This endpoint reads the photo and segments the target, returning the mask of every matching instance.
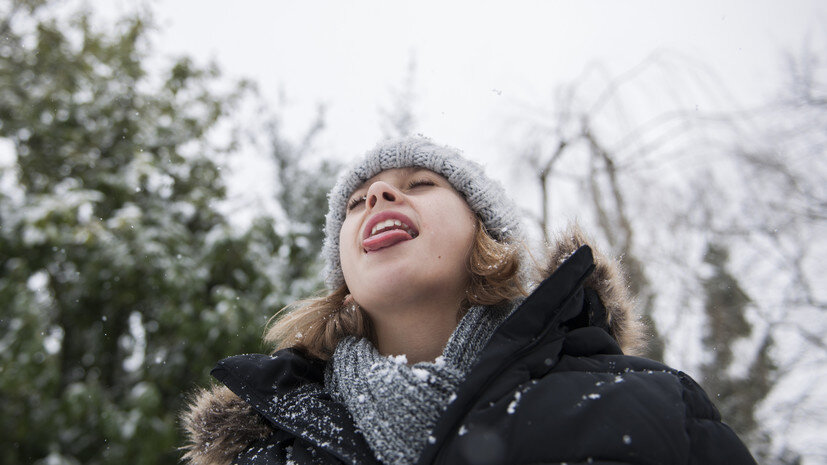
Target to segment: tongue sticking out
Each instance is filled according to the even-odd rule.
[[[400,242],[413,239],[413,236],[403,229],[393,229],[378,233],[363,240],[362,245],[366,252],[376,251],[377,250],[395,245]]]

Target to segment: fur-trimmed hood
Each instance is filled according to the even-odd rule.
[[[207,389],[200,389],[192,394],[186,409],[180,419],[185,431],[187,442],[181,449],[186,452],[181,459],[194,465],[229,465],[235,456],[253,442],[268,437],[272,432],[265,419],[254,411],[252,407],[223,385],[217,385]]]
[[[605,256],[592,247],[595,269],[583,284],[584,288],[595,290],[605,308],[610,332],[625,355],[642,355],[646,341],[645,328],[635,311],[635,302],[629,293],[627,280],[622,273],[619,261]],[[572,225],[565,232],[557,234],[554,239],[553,246],[548,248],[545,270],[542,275],[543,279],[550,276],[560,265],[582,246],[593,243],[578,226]]]
[[[181,418],[188,442],[182,449],[185,453],[182,459],[193,465],[229,465],[235,456],[254,442],[268,437],[274,432],[266,421],[247,404],[226,387],[218,385],[208,389],[195,392]],[[609,259],[593,250],[594,270],[584,283],[584,287],[597,293],[606,311],[606,325],[624,353],[634,355],[640,353],[644,339],[643,327],[634,314],[634,306],[616,260]],[[543,278],[549,276],[579,248],[588,243],[586,236],[576,227],[572,227],[556,237],[553,246],[549,247],[544,260],[547,264],[541,274]]]

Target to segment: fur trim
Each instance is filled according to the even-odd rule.
[[[216,386],[209,389],[200,389],[194,393],[180,419],[185,431],[187,442],[180,450],[186,451],[182,458],[187,463],[193,465],[230,465],[236,455],[249,446],[252,442],[269,437],[273,432],[266,420],[257,413],[245,402],[224,386]]]
[[[609,259],[591,246],[593,242],[582,231],[578,225],[574,224],[569,226],[565,232],[557,235],[554,242],[548,251],[549,255],[545,273],[547,277],[555,270],[582,245],[590,245],[592,249],[595,265],[595,270],[584,283],[584,287],[593,289],[597,292],[606,310],[610,330],[612,335],[618,342],[625,355],[641,355],[645,346],[645,327],[635,314],[635,304],[629,294],[625,279],[619,267],[619,262],[613,259]]]

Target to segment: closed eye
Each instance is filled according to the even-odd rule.
[[[435,186],[436,184],[434,181],[426,178],[416,179],[409,182],[407,188],[410,190],[418,187],[429,186]],[[349,200],[347,206],[347,212],[354,209],[366,201],[366,196],[356,196]]]
[[[358,196],[353,198],[348,202],[347,209],[348,211],[354,209],[366,200],[366,196]]]
[[[433,186],[437,184],[433,181],[429,179],[419,179],[417,180],[412,180],[408,185],[408,189],[411,189],[422,186]]]

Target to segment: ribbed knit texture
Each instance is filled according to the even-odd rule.
[[[325,261],[326,284],[331,291],[344,284],[339,253],[339,233],[346,214],[346,207],[349,196],[369,179],[388,169],[415,167],[425,168],[443,176],[464,198],[470,209],[480,217],[491,237],[502,243],[518,242],[523,239],[517,209],[500,184],[485,175],[480,165],[462,157],[458,150],[445,146],[438,145],[422,136],[386,140],[366,154],[364,158],[342,174],[329,194],[329,210],[326,216],[325,237],[322,255]]]
[[[385,464],[414,464],[427,443],[430,434],[440,415],[454,398],[458,387],[495,330],[513,308],[472,307],[460,322],[444,348],[443,355],[434,362],[422,362],[409,366],[403,357],[388,357],[380,355],[368,339],[345,338],[339,343],[325,374],[325,384],[333,399],[346,405],[377,458]]]

